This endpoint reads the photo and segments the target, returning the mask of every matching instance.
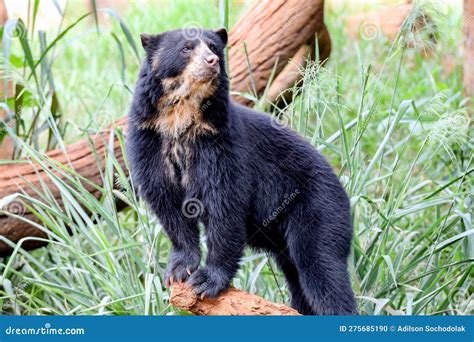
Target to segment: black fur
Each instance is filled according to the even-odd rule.
[[[156,36],[142,36],[147,55],[139,75],[130,112],[127,145],[133,180],[141,195],[149,204],[160,220],[173,244],[173,248],[166,278],[178,281],[190,281],[198,294],[214,297],[227,288],[239,267],[239,262],[246,245],[271,253],[286,276],[292,299],[292,306],[303,314],[330,315],[357,314],[356,306],[347,271],[347,258],[350,251],[352,232],[349,200],[343,188],[327,162],[309,143],[290,129],[273,125],[272,117],[230,101],[223,51],[227,38],[225,31],[202,31],[200,37],[219,56],[220,72],[216,81],[218,86],[214,94],[202,101],[202,120],[214,127],[216,132],[189,137],[185,133],[178,137],[170,137],[152,128],[142,128],[141,123],[161,114],[156,105],[163,94],[162,79],[180,74],[186,66],[187,59],[181,52],[187,41],[182,31],[176,30]],[[168,176],[164,153],[168,144],[179,144],[179,151],[188,150],[188,157],[179,154],[179,162],[173,163],[175,178]],[[198,220],[203,222],[206,229],[208,252],[205,266],[199,268],[200,258]],[[200,215],[195,217],[184,212],[183,203],[190,199],[198,200]],[[154,54],[159,54],[159,67],[154,71],[150,61]],[[180,181],[184,174],[189,178],[185,185]]]

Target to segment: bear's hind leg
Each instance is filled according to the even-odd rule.
[[[346,248],[344,238],[340,236],[334,236],[322,231],[331,229],[331,227],[322,225],[320,219],[310,223],[301,216],[298,222],[292,221],[288,226],[288,243],[289,255],[297,270],[300,285],[305,296],[314,313],[318,315],[353,315],[358,313],[348,274],[345,252],[340,252]]]
[[[276,261],[279,267],[282,271],[284,273],[291,296],[291,306],[295,309],[300,313],[304,315],[313,315],[317,314],[314,312],[304,296],[303,290],[299,282],[298,272],[295,266],[292,262],[287,254],[282,252],[282,253],[276,256]]]

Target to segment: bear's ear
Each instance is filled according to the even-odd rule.
[[[221,29],[214,31],[220,38],[225,46],[226,45],[227,45],[228,40],[228,36],[227,32],[225,28],[221,28]]]
[[[157,48],[160,39],[160,35],[153,35],[142,33],[140,35],[142,45],[146,52]]]

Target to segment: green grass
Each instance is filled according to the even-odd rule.
[[[383,35],[369,41],[349,39],[343,28],[346,9],[328,10],[326,19],[333,42],[332,54],[324,69],[315,63],[308,66],[293,103],[279,113],[288,124],[311,141],[333,164],[351,199],[355,234],[349,267],[361,314],[428,314],[473,314],[474,232],[471,219],[472,193],[472,135],[461,83],[461,59],[457,47],[460,42],[461,8],[452,7],[438,11],[429,8],[437,24],[438,42],[406,46],[403,39],[424,38],[410,34],[410,20],[405,24],[398,41],[392,44]],[[23,194],[17,194],[41,219],[40,228],[49,232],[52,238],[48,247],[27,253],[18,244],[12,257],[0,259],[0,295],[3,313],[11,314],[185,314],[168,305],[169,292],[163,285],[162,277],[171,245],[162,228],[143,202],[138,202],[126,174],[113,155],[108,154],[103,172],[104,186],[96,186],[102,195],[98,201],[84,188],[88,182],[66,166],[57,165],[43,155],[48,131],[43,131],[34,144],[28,135],[19,136],[24,156],[65,176],[65,183],[52,171],[49,176],[61,190],[64,209],[52,200],[48,188],[36,189],[43,197],[35,201]],[[51,72],[62,115],[51,121],[51,97],[18,65],[15,74],[36,101],[23,113],[26,127],[31,124],[35,109],[41,109],[41,118],[50,124],[56,141],[67,143],[82,137],[85,131],[93,131],[126,114],[139,64],[133,45],[116,20],[97,34],[93,21],[82,21],[58,42]],[[219,7],[179,1],[150,8],[131,7],[122,17],[137,46],[139,32],[156,32],[196,22],[205,27],[220,27]],[[255,293],[275,302],[289,303],[283,276],[266,254],[256,254],[249,250],[233,283],[236,287]],[[65,27],[72,24],[84,12],[79,9],[66,14]],[[238,16],[239,8],[232,2],[230,10],[230,28]],[[451,73],[443,66],[447,55],[457,65]],[[125,211],[117,212],[115,202],[118,198],[130,205]],[[18,44],[11,48],[21,61],[23,53]],[[39,45],[33,45],[33,59],[41,55]],[[55,127],[66,127],[66,136]],[[123,145],[122,131],[116,133]],[[256,107],[266,107],[263,99]]]

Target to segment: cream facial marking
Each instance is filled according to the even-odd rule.
[[[158,115],[143,124],[141,128],[152,128],[169,136],[174,137],[178,137],[182,135],[186,132],[193,136],[215,132],[214,128],[203,120],[201,106],[203,100],[213,94],[217,85],[219,70],[218,58],[201,39],[198,44],[193,50],[187,65],[180,75],[162,80],[163,94],[157,104]]]

